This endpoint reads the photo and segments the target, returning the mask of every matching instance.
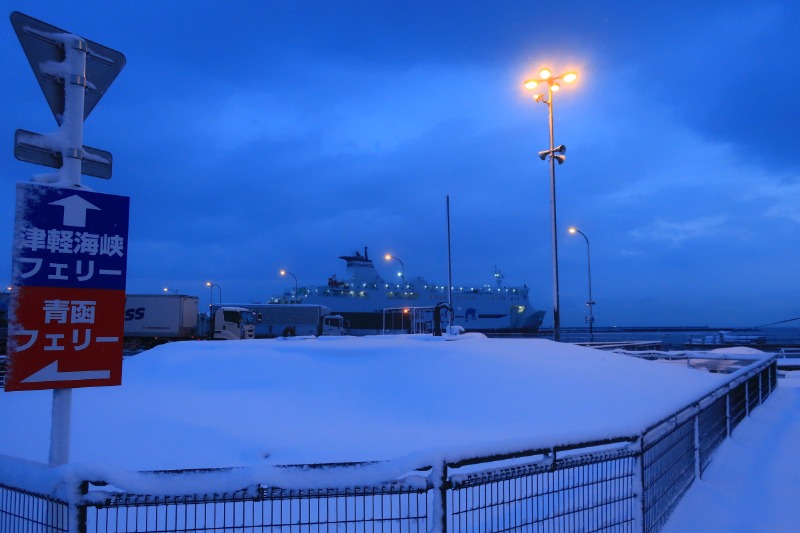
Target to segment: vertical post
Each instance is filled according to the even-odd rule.
[[[744,381],[745,401],[745,411],[746,411],[745,415],[749,417],[750,415],[750,399],[749,382],[749,378],[746,377]]]
[[[76,513],[77,523],[77,533],[87,533],[87,510],[86,506],[79,506]],[[89,491],[89,481],[84,481],[80,483],[79,490],[81,497],[83,497],[87,495]]]
[[[695,474],[695,479],[698,480],[701,478],[701,460],[700,449],[701,445],[700,438],[700,425],[699,421],[700,417],[700,408],[698,405],[698,410],[694,417],[694,452]]]
[[[594,301],[592,297],[591,268],[591,259],[590,246],[588,238],[584,233],[584,235],[587,245],[587,260],[588,282],[589,301],[587,303],[589,310],[589,317],[590,339],[591,342],[594,342],[593,327],[594,318],[593,315],[593,309]]]
[[[553,96],[552,85],[548,83],[549,135],[550,133],[550,182],[551,196],[550,200],[551,208],[552,230],[552,254],[553,276],[553,303],[554,339],[556,342],[560,341],[560,320],[559,297],[558,253],[557,238],[556,190],[555,177],[554,136],[553,105]]]
[[[446,195],[446,202],[447,224],[448,261],[448,303],[450,306],[449,327],[453,327],[454,311],[452,300],[452,270],[451,247],[450,213],[450,206],[449,195]]]
[[[51,438],[49,454],[49,466],[59,466],[69,463],[70,448],[72,389],[67,388],[65,389],[54,389],[52,393],[51,428]]]
[[[441,472],[433,472],[433,475],[439,474],[438,479],[439,489],[434,496],[434,504],[436,507],[436,512],[440,514],[439,529],[437,530],[435,524],[433,530],[442,533],[446,533],[447,531],[448,514],[447,497],[447,493],[449,486],[447,470],[447,463],[443,462],[441,465]],[[436,502],[437,496],[440,501]]]
[[[587,261],[588,283],[588,292],[589,298],[587,303],[589,314],[588,318],[590,335],[590,341],[594,342],[593,331],[593,324],[594,320],[593,313],[593,307],[594,303],[592,296],[591,269],[591,260],[590,243],[588,238],[585,233],[575,227],[569,229],[569,233],[578,233],[584,238],[587,246]]]
[[[64,85],[65,94],[64,117],[61,125],[64,141],[62,156],[63,164],[59,172],[59,185],[77,188],[81,188],[81,166],[83,155],[83,135],[84,103],[86,84],[86,59],[87,45],[85,41],[71,34],[65,41],[65,62],[69,73]],[[52,398],[51,425],[51,438],[49,454],[49,464],[54,467],[68,463],[70,454],[72,389],[53,389]]]
[[[64,82],[65,98],[63,121],[61,127],[65,141],[62,151],[62,158],[63,164],[59,171],[59,184],[77,188],[81,187],[81,167],[83,155],[83,134],[84,104],[86,85],[86,58],[87,46],[86,42],[77,36],[71,35],[64,44],[65,50],[65,62],[69,73]]]
[[[729,385],[726,394],[726,433],[727,431],[726,437],[730,439],[731,433],[731,390]]]

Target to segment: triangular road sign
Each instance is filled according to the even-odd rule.
[[[48,62],[62,62],[65,57],[63,39],[58,36],[70,33],[18,12],[12,12],[11,22],[32,68],[58,124],[62,125],[65,99],[64,80],[51,73],[43,72],[42,65]],[[89,40],[83,39],[87,45],[86,73],[87,83],[84,101],[84,121],[125,65],[125,56],[121,53]]]

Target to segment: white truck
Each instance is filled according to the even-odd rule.
[[[340,336],[345,334],[344,318],[340,315],[334,315],[329,307],[315,304],[240,304],[255,312],[257,319],[255,334],[256,338],[267,338],[295,336]]]
[[[212,338],[215,340],[230,340],[251,339],[255,338],[255,330],[258,319],[256,314],[251,308],[251,306],[246,307],[226,304],[227,305],[212,305],[211,310],[211,332],[213,332]]]
[[[148,347],[176,340],[186,340],[198,338],[198,297],[193,296],[164,294],[127,294],[124,317],[124,335],[126,344],[132,347]]]
[[[128,294],[126,298],[124,318],[124,334],[126,346],[133,348],[145,348],[171,341],[207,338],[230,340],[235,339],[253,339],[256,317],[249,309],[236,307],[212,306],[212,320],[213,326],[206,331],[199,331],[199,298],[195,296],[164,294]]]

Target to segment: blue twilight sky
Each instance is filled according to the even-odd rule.
[[[45,134],[57,127],[7,17],[14,9],[124,53],[128,64],[84,124],[84,143],[114,153],[113,179],[82,178],[93,190],[132,197],[127,292],[154,293],[167,286],[208,301],[207,279],[220,285],[225,301],[262,301],[294,285],[277,274],[282,267],[296,274],[301,286],[320,284],[345,266],[337,256],[368,248],[384,277],[392,277],[397,267],[381,259],[387,251],[404,260],[406,276],[447,283],[446,196],[450,195],[454,284],[491,284],[495,265],[504,272],[507,284],[528,285],[533,306],[548,311],[544,326],[553,325],[549,166],[535,155],[549,144],[546,105],[535,102],[521,84],[546,64],[558,73],[577,68],[581,79],[555,95],[555,144],[567,144],[567,163],[557,168],[558,229],[562,327],[584,325],[587,284],[587,242],[566,232],[574,224],[589,237],[596,325],[751,326],[800,317],[800,190],[798,29],[800,3],[788,0],[639,2],[567,1],[559,2],[323,1],[59,1],[4,2],[7,18],[0,26],[1,116],[6,142],[0,164],[6,211],[0,245],[8,254],[0,264],[0,279],[9,277],[14,184],[49,170],[13,159],[13,136],[17,127]]]

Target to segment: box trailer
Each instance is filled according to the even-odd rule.
[[[197,338],[198,334],[198,316],[199,298],[195,296],[164,294],[128,294],[126,298],[124,321],[124,334],[126,342],[143,345],[154,345],[175,340],[185,340]]]

